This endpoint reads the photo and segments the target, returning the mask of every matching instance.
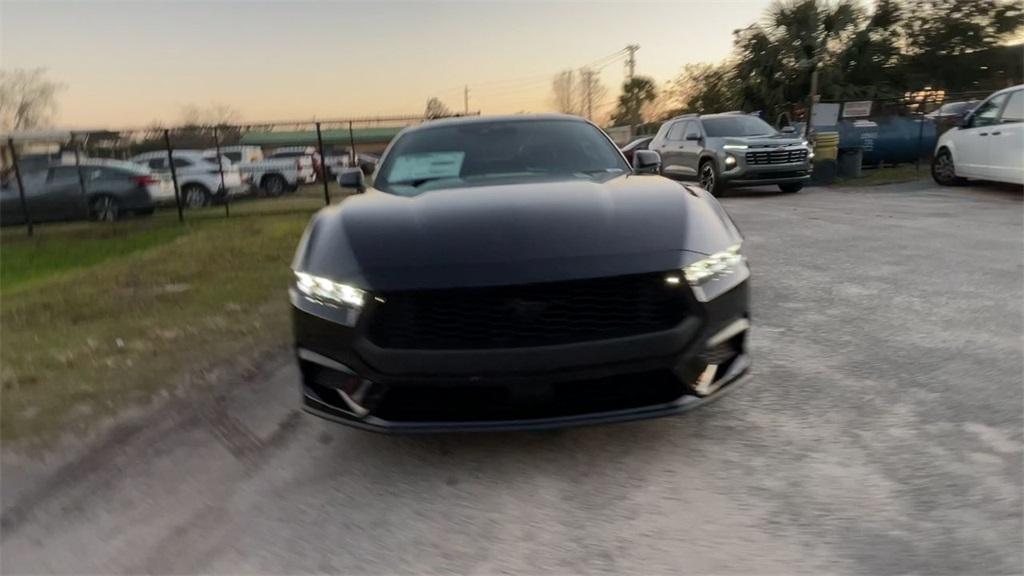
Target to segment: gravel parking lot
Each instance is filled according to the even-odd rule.
[[[462,572],[653,573],[867,573],[1002,574],[1022,571],[1022,447],[1024,396],[1022,389],[1022,197],[1019,189],[990,186],[943,188],[919,182],[868,189],[809,189],[794,196],[744,190],[722,200],[743,231],[754,274],[753,370],[746,384],[704,409],[673,418],[629,424],[538,433],[389,437],[351,430],[299,414],[294,371],[284,351],[257,370],[223,384],[220,396],[189,399],[117,432],[108,446],[69,466],[52,481],[27,487],[4,503],[2,572],[346,573],[369,574]]]

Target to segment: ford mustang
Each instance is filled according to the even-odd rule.
[[[638,151],[631,166],[607,136],[593,124],[573,116],[543,115],[444,119],[406,129],[395,138],[381,159],[371,187],[365,188],[361,171],[343,172],[339,181],[361,192],[315,214],[297,248],[289,294],[306,411],[362,429],[395,432],[544,428],[631,420],[677,414],[715,399],[741,379],[750,364],[745,343],[749,326],[748,269],[738,229],[714,197],[702,189],[659,176],[659,155],[652,151]]]

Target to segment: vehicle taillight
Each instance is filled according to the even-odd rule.
[[[134,179],[135,183],[140,186],[145,186],[157,184],[161,181],[158,179],[150,175],[146,175],[142,176],[139,176]]]

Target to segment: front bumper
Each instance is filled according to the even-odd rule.
[[[723,180],[730,186],[748,186],[796,183],[810,181],[812,165],[812,155],[802,161],[770,164],[748,164],[745,151],[725,152],[719,160]],[[729,168],[725,161],[727,157],[732,157],[735,165]]]
[[[395,433],[537,429],[638,420],[680,413],[706,404],[740,382],[751,362],[745,348],[749,321],[747,285],[746,281],[709,303],[699,305],[695,314],[670,330],[637,336],[557,346],[488,350],[382,350],[367,340],[358,322],[354,329],[324,318],[304,299],[292,297],[297,358],[302,375],[305,410],[315,415],[362,429]]]

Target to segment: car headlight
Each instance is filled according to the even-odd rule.
[[[745,257],[740,253],[741,245],[735,245],[726,250],[711,255],[691,263],[682,268],[682,278],[678,275],[671,275],[665,278],[668,284],[680,284],[683,279],[690,285],[697,299],[702,302],[708,302],[744,281],[750,276]]]
[[[354,308],[361,309],[365,302],[366,291],[328,279],[301,272],[295,271],[296,288],[305,295],[322,302]]]
[[[737,162],[736,158],[730,154],[725,157],[724,163],[727,168],[731,168],[736,166]]]
[[[734,273],[737,267],[744,262],[744,258],[740,252],[740,245],[736,245],[724,251],[713,254],[683,268],[684,277],[691,286],[700,286],[719,277]]]

